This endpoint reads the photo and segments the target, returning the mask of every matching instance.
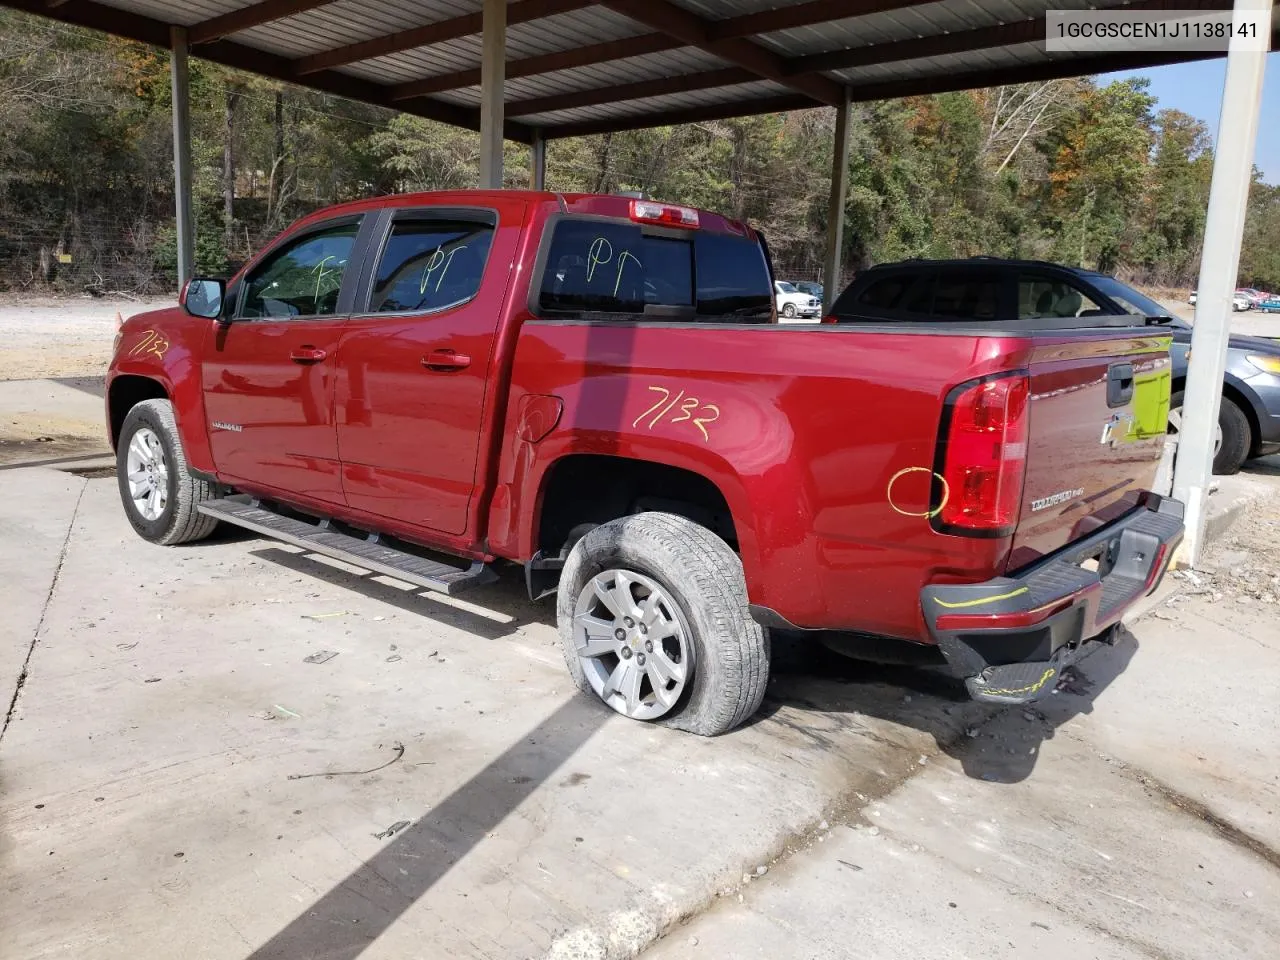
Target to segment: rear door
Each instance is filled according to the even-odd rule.
[[[349,268],[360,247],[361,216],[320,223],[288,238],[256,264],[232,294],[232,321],[212,326],[202,361],[202,378],[211,447],[217,470],[234,483],[334,503],[343,503],[333,409],[334,374],[340,338],[347,319],[357,270]]]
[[[1159,327],[1084,330],[1056,337],[1049,333],[1038,336],[1030,367],[1030,429],[1022,507],[1009,566],[1015,569],[1088,533],[1135,507],[1143,491],[1150,490],[1164,445],[1171,374],[1168,332]],[[1089,318],[1109,314],[1073,283],[1053,275],[1028,272],[1016,278],[1020,320]]]
[[[343,488],[350,506],[396,524],[451,534],[465,533],[469,503],[474,492],[487,376],[527,205],[514,202],[503,204],[501,225],[495,209],[434,207],[400,210],[386,216],[373,268],[342,339],[336,401]]]

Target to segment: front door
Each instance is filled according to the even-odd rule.
[[[513,204],[503,208],[514,220],[499,230],[493,210],[432,208],[400,211],[393,219],[374,270],[366,308],[354,313],[341,343],[336,406],[344,488],[349,505],[402,525],[453,534],[466,532],[468,504],[474,492],[487,375],[524,208]]]
[[[346,291],[356,271],[348,271],[360,227],[359,217],[319,225],[287,240],[252,269],[230,296],[231,321],[214,326],[201,371],[213,460],[220,474],[249,490],[334,503],[343,503],[333,408],[336,362],[351,293]]]

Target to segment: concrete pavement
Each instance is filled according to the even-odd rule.
[[[41,468],[0,471],[0,602],[6,683],[31,658],[0,751],[0,958],[153,958],[630,957],[650,946],[654,957],[995,956],[1033,948],[1053,956],[1263,957],[1256,947],[1280,941],[1274,848],[1276,769],[1275,681],[1274,622],[1230,608],[1242,618],[1185,628],[1183,608],[1226,614],[1210,593],[1158,609],[1127,642],[1087,662],[1072,687],[1032,714],[991,712],[958,698],[957,686],[938,672],[860,665],[812,651],[786,656],[756,723],[713,741],[622,720],[573,692],[559,656],[550,606],[529,604],[517,574],[460,602],[235,534],[182,548],[156,548],[135,537],[122,516],[113,479],[83,479]]]
[[[1119,644],[1084,661],[1079,681],[1031,710],[1006,711],[929,762],[899,789],[818,835],[804,850],[645,952],[644,960],[795,958],[1062,957],[1256,960],[1277,955],[1280,931],[1280,706],[1272,692],[1280,688],[1280,491],[1273,477],[1271,498],[1256,502],[1209,558],[1219,569],[1179,579],[1181,588],[1134,623]]]

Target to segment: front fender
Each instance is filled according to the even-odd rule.
[[[113,449],[116,442],[113,403],[120,401],[128,377],[142,377],[160,384],[173,405],[185,455],[190,466],[199,471],[212,474],[215,468],[210,447],[203,400],[201,363],[204,343],[211,322],[192,317],[179,307],[137,315],[129,319],[122,327],[120,340],[106,377],[106,397],[108,430]]]

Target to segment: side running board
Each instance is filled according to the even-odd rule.
[[[342,532],[325,520],[310,522],[285,515],[270,508],[269,504],[241,495],[200,503],[197,508],[203,514],[281,541],[431,590],[453,596],[467,589],[495,582],[498,576],[487,564],[477,561],[463,569],[388,545],[377,533],[362,537]]]

